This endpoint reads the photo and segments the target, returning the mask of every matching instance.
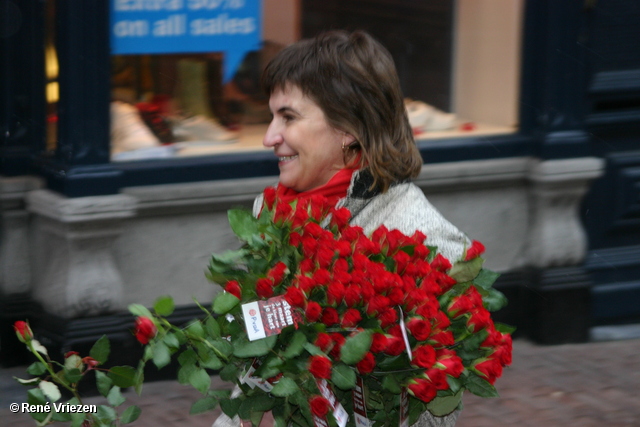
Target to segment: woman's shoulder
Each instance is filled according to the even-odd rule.
[[[427,237],[426,243],[437,247],[442,254],[453,262],[459,259],[470,242],[469,238],[439,212],[428,200],[421,189],[412,183],[406,182],[392,186],[387,192],[374,196],[360,212],[354,216],[352,224],[362,226],[367,234],[372,232],[381,225],[385,225],[389,229],[397,229],[406,234],[411,234],[418,230],[424,233]]]

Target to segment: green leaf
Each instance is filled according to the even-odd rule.
[[[112,387],[107,396],[107,400],[111,406],[117,407],[118,406],[125,402],[126,399],[124,397],[121,392],[120,388],[116,386],[115,386],[113,387]]]
[[[500,275],[500,273],[494,272],[490,270],[484,268],[480,270],[480,271],[475,279],[472,280],[475,285],[484,289],[488,289],[492,287],[492,286],[496,280]]]
[[[154,306],[154,310],[158,315],[163,316],[169,316],[174,312],[175,306],[172,296],[161,296],[155,301]]]
[[[83,364],[82,359],[76,354],[72,354],[65,358],[64,363],[64,367],[65,371],[67,371],[73,369],[79,369]]]
[[[241,399],[220,399],[219,403],[222,410],[228,417],[232,418],[236,415],[241,404]]]
[[[179,340],[174,333],[168,333],[164,336],[163,340],[164,344],[165,344],[170,348],[177,349],[181,346]]]
[[[258,221],[252,214],[252,213],[245,209],[232,209],[228,211],[228,219],[231,228],[240,239],[244,241],[249,241],[253,235],[258,234]]]
[[[434,416],[442,417],[452,413],[458,408],[461,402],[464,389],[460,389],[455,395],[451,396],[439,396],[435,397],[432,401],[427,404],[427,408]]]
[[[271,410],[275,405],[278,399],[274,399],[271,395],[262,393],[251,398],[252,406],[253,411],[265,412]]]
[[[293,379],[286,377],[282,377],[270,392],[273,395],[279,397],[285,397],[290,396],[296,393],[300,392],[300,389]]]
[[[301,354],[304,349],[304,344],[308,342],[305,334],[301,331],[296,331],[291,339],[290,343],[287,348],[282,354],[282,357],[286,359],[290,359],[295,357]]]
[[[402,390],[400,383],[398,381],[394,375],[385,375],[383,376],[382,385],[383,389],[387,390],[392,393],[395,394],[400,394]]]
[[[209,375],[205,369],[196,369],[191,375],[189,379],[189,383],[195,388],[203,394],[206,394],[209,388],[211,383],[211,379]]]
[[[190,383],[190,379],[192,374],[198,369],[194,363],[188,363],[184,364],[179,368],[177,377],[179,384],[186,385]]]
[[[221,315],[226,314],[238,305],[240,301],[238,298],[231,294],[226,292],[219,292],[215,298],[213,302],[213,311],[216,313]]]
[[[199,320],[195,320],[189,324],[185,329],[185,332],[189,338],[201,339],[205,338],[205,332],[203,327],[200,321]]]
[[[93,359],[97,360],[100,364],[104,364],[108,359],[110,352],[110,342],[106,335],[103,335],[92,347],[89,354]]]
[[[28,379],[21,379],[14,376],[13,378],[18,382],[23,385],[29,385],[34,384],[34,385],[40,381],[40,378],[37,377]]]
[[[462,261],[455,263],[449,272],[449,276],[453,277],[458,283],[462,283],[470,281],[477,277],[482,267],[484,259],[477,257],[470,261]]]
[[[205,361],[207,362],[203,361],[200,362],[201,366],[202,366],[209,369],[218,370],[224,367],[225,366],[223,362],[211,351],[208,355],[208,359]]]
[[[222,338],[218,339],[209,341],[214,348],[219,352],[226,357],[228,357],[232,355],[233,351],[233,347],[231,343],[227,340]]]
[[[157,368],[160,369],[164,367],[170,363],[171,359],[171,354],[168,347],[162,342],[157,342],[153,348],[153,361]]]
[[[237,366],[232,364],[227,364],[219,373],[220,378],[224,381],[228,381],[229,382],[234,381],[237,379],[239,370]]]
[[[514,326],[503,324],[504,323],[495,322],[494,325],[496,330],[504,334],[512,334],[518,329]]]
[[[82,372],[79,369],[75,368],[73,369],[65,369],[64,372],[64,376],[67,381],[71,384],[77,383],[81,380],[83,376]]]
[[[219,325],[216,319],[212,317],[210,317],[206,320],[205,325],[206,329],[209,336],[209,337],[214,338],[220,338],[221,336],[221,330]]]
[[[137,406],[133,405],[127,408],[122,414],[120,418],[120,423],[123,424],[128,424],[133,422],[137,420],[141,413],[141,409]]]
[[[304,349],[312,355],[319,355],[326,356],[326,355],[320,348],[316,346],[311,343],[308,342],[303,344]]]
[[[37,376],[44,374],[46,371],[46,367],[43,363],[39,362],[34,362],[26,369],[27,373]]]
[[[30,344],[34,350],[40,353],[48,356],[48,353],[46,347],[45,347],[38,341],[34,339],[30,342]]]
[[[496,311],[502,308],[507,305],[508,301],[504,294],[493,288],[486,290],[482,290],[482,297],[484,305],[488,311]]]
[[[132,387],[135,383],[136,370],[129,366],[115,366],[110,369],[108,373],[108,377],[112,380],[113,384],[119,387],[123,388]]]
[[[475,373],[470,372],[466,384],[467,389],[472,393],[478,396],[487,398],[490,397],[497,397],[499,396],[495,387]]]
[[[190,409],[189,414],[194,415],[202,413],[209,411],[213,409],[217,406],[218,402],[216,398],[210,397],[205,397],[200,399],[193,403]]]
[[[51,382],[47,381],[41,381],[38,386],[42,390],[43,394],[49,398],[51,402],[55,402],[61,398],[61,394],[59,390],[57,385]]]
[[[71,413],[71,417],[72,421],[71,423],[71,427],[81,427],[87,415],[88,414],[82,413]]]
[[[151,319],[153,318],[153,317],[152,313],[144,306],[140,304],[132,304],[128,306],[129,311],[135,316],[144,317]]]
[[[105,397],[107,396],[111,387],[113,383],[111,379],[104,373],[96,370],[95,372],[97,388],[101,395]]]
[[[340,352],[340,359],[345,363],[349,365],[353,365],[361,361],[369,350],[372,340],[372,330],[366,330],[357,334],[347,338]]]
[[[343,364],[338,364],[333,366],[331,380],[335,386],[341,389],[345,390],[349,390],[354,388],[356,383],[356,374],[354,370]]]
[[[110,425],[113,420],[114,422],[117,418],[117,412],[112,408],[108,406],[104,405],[99,405],[97,409],[97,417],[106,424]]]
[[[43,405],[47,403],[47,399],[41,389],[37,388],[32,389],[28,390],[27,395],[27,402],[31,405]]]
[[[253,341],[249,341],[246,339],[240,339],[233,343],[234,348],[233,355],[240,358],[259,357],[268,353],[274,346],[277,340],[277,335],[274,335]]]

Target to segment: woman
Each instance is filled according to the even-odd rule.
[[[408,181],[419,174],[422,164],[407,117],[398,79],[391,56],[386,49],[366,33],[333,31],[289,46],[277,55],[266,68],[263,75],[263,85],[270,97],[269,105],[273,117],[262,144],[273,149],[279,160],[280,173],[276,196],[285,201],[320,194],[334,201],[337,207],[347,207],[352,213],[351,224],[363,227],[366,234],[383,224],[390,229],[397,229],[410,236],[418,229],[427,235],[427,244],[437,246],[442,254],[452,261],[460,259],[470,240],[439,214],[427,200],[421,190]],[[453,426],[459,413],[440,418],[424,413],[415,426]],[[239,425],[223,415],[213,426]],[[262,195],[254,204],[254,214],[258,214],[262,206]]]

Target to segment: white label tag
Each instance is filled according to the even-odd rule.
[[[249,341],[265,338],[266,334],[258,302],[257,301],[242,305],[243,314],[248,337]]]
[[[400,326],[402,334],[406,349],[408,354],[409,360],[412,360],[412,352],[408,337],[404,320],[404,315],[402,309],[398,307],[400,315]]]

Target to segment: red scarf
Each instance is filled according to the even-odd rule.
[[[351,180],[353,173],[358,169],[348,168],[343,168],[338,171],[326,184],[308,191],[300,192],[282,185],[278,184],[276,191],[276,196],[277,200],[287,203],[289,203],[296,199],[304,199],[316,195],[320,195],[328,199],[331,205],[335,205],[338,200],[346,196]]]

